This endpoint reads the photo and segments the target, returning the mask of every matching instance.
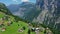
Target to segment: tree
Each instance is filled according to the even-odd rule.
[[[30,28],[28,31],[28,34],[30,34]]]
[[[24,30],[27,28],[23,27]]]
[[[46,34],[46,28],[44,31],[44,34]]]

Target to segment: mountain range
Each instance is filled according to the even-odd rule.
[[[60,0],[37,0],[36,4],[28,2],[24,2],[20,4],[15,5],[17,4],[12,4],[6,7],[11,11],[12,15],[13,14],[20,17],[21,18],[29,21],[32,22],[42,24],[47,26],[45,27],[49,27],[52,31],[53,29],[54,34],[60,34]]]
[[[31,22],[34,18],[35,17],[37,17],[40,12],[40,9],[36,8],[36,4],[28,2],[23,2],[20,4],[16,4],[18,5],[12,4],[6,7],[11,11],[12,15],[13,14],[20,17],[21,18],[27,20]]]

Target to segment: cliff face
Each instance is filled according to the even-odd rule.
[[[37,18],[34,18],[33,22],[36,22],[47,25],[48,26],[56,29],[60,29],[59,25],[60,27],[60,0],[40,0],[38,1],[37,2],[37,6],[39,6],[41,10],[41,12]],[[40,2],[39,3],[39,1],[40,1]]]

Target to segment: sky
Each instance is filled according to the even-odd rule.
[[[1,3],[3,3],[8,6],[8,5],[13,4],[19,4],[23,2],[30,2],[35,3],[37,1],[35,0],[0,0]]]

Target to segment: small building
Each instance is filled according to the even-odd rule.
[[[36,28],[35,31],[36,33],[36,31],[40,31],[40,28]]]
[[[6,30],[6,28],[2,28],[1,30],[2,32]]]
[[[47,30],[49,30],[48,26],[46,29]]]
[[[31,28],[31,31],[35,31],[35,28]]]
[[[39,30],[41,28],[36,28],[36,30]]]
[[[11,21],[10,20],[7,24],[8,26],[11,25]]]
[[[25,30],[21,29],[18,29],[18,32],[23,32]]]

